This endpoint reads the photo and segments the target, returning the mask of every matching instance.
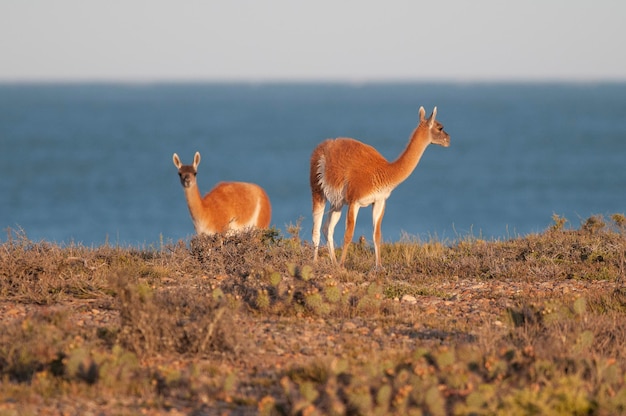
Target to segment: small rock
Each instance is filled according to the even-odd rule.
[[[356,330],[357,327],[355,323],[351,322],[348,321],[348,322],[343,323],[342,328],[343,331],[347,331],[350,332]]]
[[[402,302],[404,303],[415,304],[417,303],[417,299],[416,297],[411,295],[406,294],[402,296],[401,301]]]
[[[304,355],[315,355],[315,351],[313,348],[309,347],[303,347],[302,349],[301,347],[300,353]]]

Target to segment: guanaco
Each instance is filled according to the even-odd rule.
[[[196,178],[197,174],[197,169],[201,159],[200,153],[196,151],[192,165],[183,165],[175,152],[173,156],[173,162],[178,171],[181,183],[183,187],[190,214],[197,234],[210,234],[234,232],[253,227],[264,229],[269,227],[271,219],[271,206],[270,201],[264,189],[255,184],[242,182],[220,182],[208,193],[202,198],[200,193]]]
[[[323,228],[331,261],[336,264],[333,236],[335,226],[340,219],[343,206],[348,205],[343,248],[339,265],[344,266],[349,246],[352,240],[358,212],[360,208],[373,204],[373,236],[376,268],[381,268],[381,225],[387,199],[395,188],[409,176],[416,167],[427,146],[432,143],[446,147],[450,146],[450,136],[444,130],[442,124],[436,121],[437,107],[435,107],[430,117],[426,120],[424,107],[419,108],[419,124],[414,130],[404,151],[395,161],[389,162],[373,147],[351,138],[343,138],[329,139],[321,143],[314,149],[310,161],[310,183],[312,194],[312,210],[313,220],[312,239],[314,247],[314,261],[317,261],[320,241],[320,230],[327,200],[330,207]]]

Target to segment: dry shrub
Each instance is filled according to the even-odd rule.
[[[605,223],[602,217],[596,216],[583,222],[580,230],[563,229],[560,223],[541,234],[533,234],[504,241],[487,241],[471,238],[463,239],[442,252],[437,259],[430,259],[428,263],[417,263],[418,270],[426,272],[430,276],[457,276],[465,278],[494,279],[512,279],[522,281],[541,279],[553,279],[616,280],[624,275],[626,251],[626,235],[620,222],[622,216],[615,216],[616,227],[612,227]]]
[[[13,322],[0,326],[0,378],[6,377],[10,380],[21,382],[29,382],[35,373],[52,367],[54,362],[58,360],[68,336],[57,324],[59,319],[64,319],[60,316],[55,314],[46,316],[41,315],[28,319]]]
[[[49,390],[62,389],[61,381],[70,381],[82,383],[93,384],[102,379],[106,380],[113,374],[116,378],[120,373],[119,368],[112,368],[118,364],[103,350],[107,348],[101,337],[104,332],[94,329],[88,329],[76,324],[72,319],[71,310],[63,307],[48,307],[37,311],[30,316],[15,319],[0,327],[0,378],[6,378],[12,381],[29,383],[49,379]],[[44,388],[43,384],[37,388]]]
[[[8,240],[0,246],[0,295],[8,299],[17,300],[24,303],[32,303],[49,305],[65,301],[69,298],[88,299],[100,299],[107,298],[109,294],[108,277],[112,270],[132,267],[127,259],[135,258],[136,267],[146,267],[146,258],[141,256],[139,251],[105,246],[94,249],[72,244],[64,247],[46,242],[31,242],[23,232],[10,233]]]
[[[26,303],[49,304],[55,303],[69,296],[89,296],[89,292],[94,292],[91,279],[83,279],[86,269],[82,260],[78,261],[72,256],[68,256],[68,251],[45,242],[35,243],[21,239],[17,241],[11,240],[3,244],[0,256],[0,294],[6,297],[16,299]]]
[[[202,271],[215,275],[227,275],[235,277],[245,277],[257,271],[270,267],[277,267],[284,266],[287,261],[293,261],[295,257],[302,256],[303,251],[298,240],[294,238],[289,239],[283,238],[277,230],[273,229],[265,230],[249,229],[240,233],[232,234],[199,235],[192,238],[190,244],[190,253],[202,266]]]
[[[502,241],[487,241],[469,236],[449,244],[435,240],[423,242],[418,239],[405,236],[401,241],[383,245],[383,263],[386,269],[384,275],[389,278],[399,276],[412,283],[453,278],[531,281],[539,279],[554,279],[558,280],[570,278],[589,280],[615,280],[623,277],[626,269],[626,235],[623,216],[615,214],[612,218],[615,225],[607,224],[601,216],[595,216],[583,221],[579,230],[563,229],[563,218],[556,217],[557,224],[541,234],[534,234]],[[349,267],[361,268],[371,266],[372,256],[367,244],[356,245],[349,255]]]
[[[233,315],[236,311],[224,298],[222,293],[212,291],[205,287],[180,287],[156,289],[128,275],[119,275],[114,283],[117,292],[121,322],[121,329],[118,339],[124,346],[141,355],[168,353],[191,354],[203,354],[214,352],[236,353],[246,344],[237,326],[233,324]]]
[[[61,250],[56,246],[44,242],[36,243],[29,241],[24,233],[16,233],[14,237],[11,233],[7,242],[3,244],[0,253],[0,292],[2,296],[19,299],[24,301],[45,304],[54,302],[61,290],[62,285],[57,272]]]
[[[194,236],[190,242],[190,252],[200,265],[199,269],[205,274],[217,278],[219,289],[224,293],[243,300],[249,307],[267,312],[272,311],[279,314],[297,312],[302,312],[306,309],[304,296],[322,289],[315,282],[316,280],[311,266],[307,264],[309,251],[302,246],[298,238],[281,238],[275,230],[265,230],[251,229],[241,233],[230,235]],[[316,296],[308,296],[310,300]]]

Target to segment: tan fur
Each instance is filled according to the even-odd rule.
[[[327,243],[331,260],[336,263],[333,238],[334,228],[339,220],[343,205],[348,205],[343,248],[340,265],[345,263],[348,248],[353,237],[355,224],[359,208],[373,204],[373,236],[377,268],[381,266],[380,252],[381,236],[381,226],[386,200],[394,189],[410,175],[417,165],[427,146],[432,143],[448,147],[451,139],[440,123],[436,121],[436,106],[429,119],[425,119],[425,111],[422,106],[419,111],[420,121],[413,133],[405,150],[394,162],[389,162],[373,147],[349,138],[329,139],[318,145],[312,153],[310,164],[310,183],[312,194],[314,260],[317,260],[320,240],[320,230],[326,202],[330,205],[328,216],[324,223],[323,230]]]
[[[200,162],[200,153],[196,152],[193,165],[183,165],[177,154],[173,154],[173,162],[178,171],[194,226],[197,234],[211,234],[238,231],[251,227],[262,228],[268,228],[271,220],[271,204],[266,192],[256,184],[241,182],[220,182],[208,193],[202,198],[196,181],[197,167]]]

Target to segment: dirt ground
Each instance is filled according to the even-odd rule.
[[[234,357],[227,355],[221,363],[218,355],[206,358],[223,373],[234,372],[239,382],[240,395],[259,399],[280,389],[281,378],[290,369],[306,366],[316,362],[349,357],[352,362],[364,362],[391,352],[398,354],[412,351],[417,348],[476,341],[476,334],[493,333],[494,337],[506,330],[506,310],[523,302],[540,302],[553,298],[575,298],[614,292],[615,283],[606,281],[584,281],[576,279],[519,281],[479,280],[457,278],[441,283],[433,282],[431,286],[439,292],[437,296],[406,296],[392,301],[401,312],[402,318],[388,320],[362,318],[286,317],[248,313],[237,314],[234,323],[253,345]],[[148,406],[132,396],[101,400],[69,395],[62,399],[28,397],[25,401],[7,396],[0,398],[0,415],[31,414],[45,415],[166,414],[170,415],[187,414],[255,414],[259,411],[253,403],[233,404],[228,397],[200,397],[199,401],[171,400],[158,406]],[[121,325],[119,313],[112,305],[111,300],[98,299],[94,300],[78,300],[52,305],[26,304],[14,301],[0,300],[0,313],[3,325],[24,321],[37,315],[64,312],[71,324],[87,330]],[[197,361],[203,358],[173,355],[151,357],[142,361],[142,367],[154,368],[164,365],[186,368],[191,361]]]

